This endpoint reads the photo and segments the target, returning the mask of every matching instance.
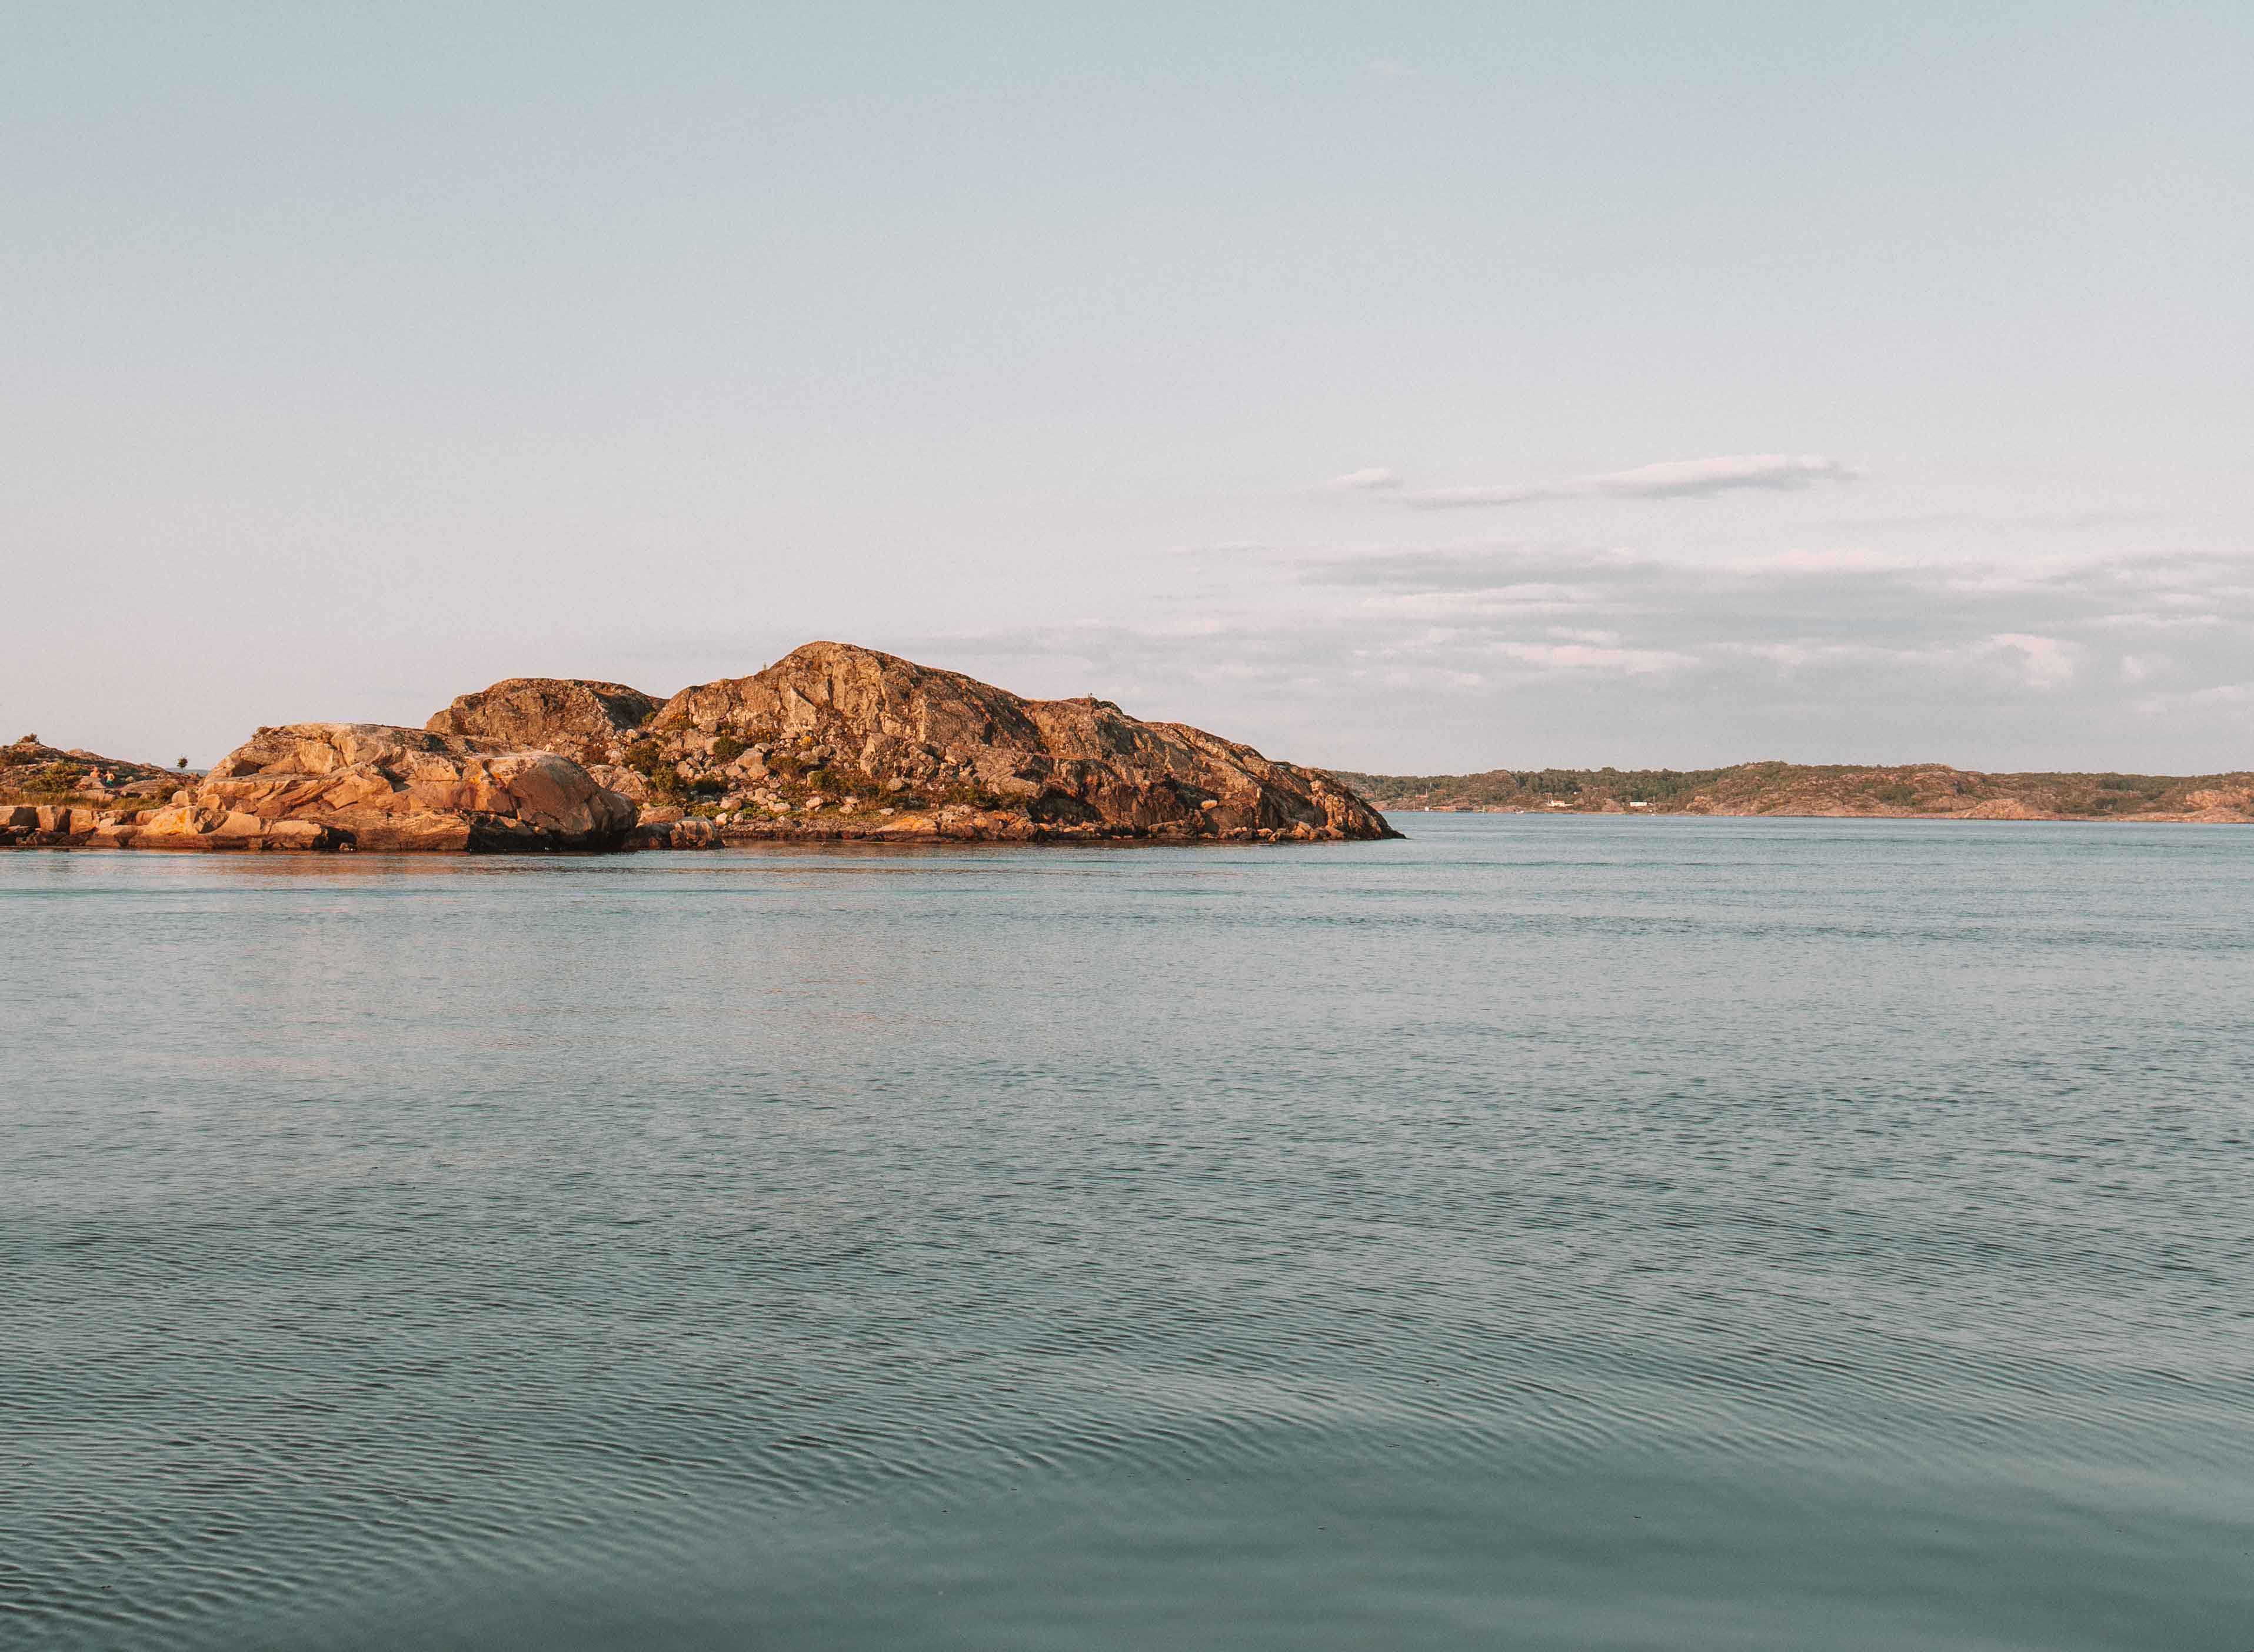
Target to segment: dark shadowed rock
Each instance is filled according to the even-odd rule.
[[[652,696],[616,682],[571,679],[515,678],[501,681],[481,691],[462,696],[426,722],[426,731],[508,749],[550,751],[583,764],[609,762],[623,738],[648,720],[662,704]]]
[[[1031,701],[969,677],[864,648],[816,641],[756,675],[684,689],[661,709],[645,732],[685,785],[774,791],[779,776],[802,788],[790,819],[833,810],[862,824],[889,798],[921,809],[945,831],[949,819],[981,818],[980,836],[1020,836],[1012,819],[1040,836],[1149,836],[1183,837],[1376,838],[1396,835],[1361,798],[1327,774],[1267,759],[1252,748],[1181,724],[1145,723],[1097,698]]]

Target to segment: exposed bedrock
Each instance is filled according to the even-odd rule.
[[[1031,701],[964,676],[850,645],[816,641],[756,675],[703,684],[674,695],[639,734],[688,786],[713,783],[755,805],[809,774],[824,803],[901,797],[906,802],[1018,816],[1041,836],[1151,836],[1180,837],[1375,838],[1395,836],[1375,810],[1336,780],[1182,724],[1142,722],[1101,698]]]
[[[619,738],[648,721],[662,703],[655,697],[623,684],[593,680],[512,677],[476,693],[462,695],[425,723],[426,731],[506,749],[549,751],[583,763],[606,761],[608,750]]]
[[[636,820],[633,802],[599,786],[578,763],[550,752],[493,750],[457,737],[382,724],[312,723],[263,729],[214,768],[197,789],[136,820],[122,848],[351,848],[371,850],[600,850],[618,847]]]
[[[1289,764],[1184,724],[1142,722],[1103,699],[1029,700],[968,676],[850,645],[816,641],[757,674],[690,687],[664,702],[615,682],[513,677],[457,699],[421,730],[369,724],[305,723],[264,729],[164,805],[96,790],[90,810],[60,788],[88,780],[74,768],[50,788],[54,802],[10,809],[0,822],[0,843],[145,848],[480,850],[706,847],[760,838],[988,841],[1123,838],[1236,842],[1365,839],[1396,836],[1378,813],[1336,776]],[[171,779],[151,769],[126,789],[162,795]],[[43,775],[69,765],[18,763]]]

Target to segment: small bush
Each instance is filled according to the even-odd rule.
[[[712,758],[720,761],[730,761],[738,757],[747,749],[742,741],[731,733],[723,733],[714,742],[710,753]]]
[[[819,779],[822,788],[840,796],[851,796],[865,800],[877,798],[884,794],[881,784],[872,777],[854,769],[827,768],[820,772]]]
[[[1012,806],[1012,802],[990,791],[974,781],[952,785],[928,787],[920,789],[930,805],[935,807],[965,806],[984,811],[1004,809]],[[904,794],[895,802],[911,802],[910,794]]]

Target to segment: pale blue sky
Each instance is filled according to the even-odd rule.
[[[0,66],[0,547],[10,595],[0,729],[132,756],[214,758],[261,724],[321,717],[418,722],[455,694],[510,674],[612,676],[658,691],[752,668],[813,636],[864,641],[1038,693],[1095,692],[1312,761],[1394,770],[1788,758],[2188,770],[2254,765],[2254,7],[2200,6],[1325,5],[616,7],[11,7]]]

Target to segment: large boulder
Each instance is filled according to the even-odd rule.
[[[599,786],[578,763],[550,752],[496,749],[458,737],[380,724],[312,723],[264,729],[217,765],[188,800],[149,819],[134,838],[136,847],[192,846],[172,840],[204,838],[206,846],[347,847],[380,850],[602,850],[618,847],[636,820],[634,803]]]
[[[1384,818],[1332,775],[1268,759],[1252,748],[1181,724],[1142,722],[1101,698],[1031,701],[967,676],[858,647],[816,641],[756,675],[687,688],[662,706],[646,731],[687,784],[759,785],[773,763],[787,773],[834,774],[836,784],[1012,812],[1042,835],[1328,838],[1392,837]]]
[[[0,844],[30,844],[46,846],[72,846],[88,842],[105,817],[90,807],[56,805],[0,805]]]
[[[602,681],[542,678],[511,678],[474,693],[461,696],[426,722],[426,731],[514,750],[545,750],[584,764],[605,763],[661,705],[657,698],[626,685]]]

